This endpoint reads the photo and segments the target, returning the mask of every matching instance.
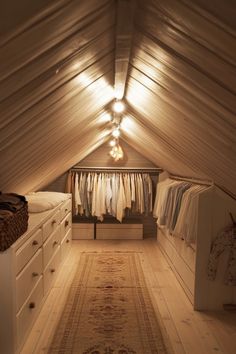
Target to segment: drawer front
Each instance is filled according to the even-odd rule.
[[[72,228],[73,231],[72,236],[73,239],[94,239],[94,224],[92,223],[73,223]]]
[[[107,229],[111,230],[109,229],[128,230],[126,229],[131,230],[135,229],[135,230],[139,229],[143,230],[143,224],[120,224],[116,223],[112,224],[106,223],[98,223],[96,226],[97,229],[102,230]]]
[[[72,207],[72,203],[70,198],[69,200],[65,201],[62,206],[61,209],[61,220],[63,220],[68,213],[71,212]]]
[[[61,238],[60,231],[60,227],[57,227],[57,228],[51,235],[44,244],[43,247],[43,265],[44,269],[50,261],[53,255],[56,251],[59,246],[60,246]]]
[[[28,333],[31,328],[36,316],[39,311],[41,307],[43,296],[43,280],[42,276],[41,276],[35,288],[30,296],[19,313],[16,317],[17,333],[17,345],[19,348],[24,341]]]
[[[72,230],[70,228],[66,235],[62,241],[61,246],[61,260],[63,261],[66,257],[71,247],[72,234]]]
[[[102,228],[96,230],[96,238],[99,239],[139,239],[139,240],[143,239],[143,230],[140,228],[135,229],[129,228],[124,228],[120,229],[118,228],[114,228],[108,229],[110,228],[100,229]]]
[[[16,303],[17,313],[31,292],[37,282],[39,278],[42,274],[43,270],[42,249],[40,249],[36,253],[31,260],[18,276],[17,275],[16,282]]]
[[[47,239],[52,232],[56,230],[57,227],[60,223],[60,210],[58,210],[43,226],[43,242]]]
[[[18,274],[28,262],[37,251],[42,245],[42,228],[38,229],[22,247],[17,250],[16,255],[16,274]]]
[[[44,272],[44,295],[46,295],[51,288],[54,281],[57,275],[60,264],[60,248],[58,247],[56,252],[52,259],[48,265]]]
[[[68,232],[72,225],[72,220],[71,213],[69,213],[63,220],[60,225],[61,231],[61,240],[63,240],[67,232]]]

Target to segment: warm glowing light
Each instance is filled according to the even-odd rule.
[[[112,121],[112,115],[110,113],[106,112],[102,114],[99,118],[99,122],[104,123],[106,123]]]
[[[118,145],[113,147],[111,151],[109,153],[114,160],[117,161],[123,158],[124,157],[124,153],[123,150],[119,144]]]
[[[119,86],[115,88],[114,93],[114,98],[118,99],[116,100],[121,100],[123,97],[123,91],[124,91],[123,87],[124,86],[120,87]]]
[[[122,113],[124,111],[125,107],[124,103],[121,101],[116,101],[113,105],[112,107],[115,112],[118,113]]]
[[[132,117],[128,116],[124,116],[126,117],[123,117],[121,124],[121,126],[122,130],[127,131],[132,131],[134,128],[135,123]]]
[[[98,97],[98,98],[102,95],[104,102],[107,101],[111,101],[114,96],[114,92],[112,87],[108,84],[106,80],[102,77],[94,81],[94,79],[88,75],[86,73],[82,72],[75,77],[75,82],[80,85],[87,88],[93,95]]]
[[[114,140],[112,140],[109,142],[110,146],[114,147],[116,144],[116,140],[112,139]]]
[[[112,135],[114,138],[118,138],[120,135],[120,129],[119,128],[115,128],[117,129],[113,130]]]

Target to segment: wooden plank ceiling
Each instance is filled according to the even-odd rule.
[[[0,3],[0,190],[5,191],[14,191],[22,193],[37,189],[53,180],[110,138],[112,124],[106,116],[115,95],[125,100],[126,108],[121,125],[122,138],[157,165],[174,174],[210,179],[236,196],[236,39],[236,3],[230,0],[209,2],[202,0],[54,0],[47,1],[9,0]]]

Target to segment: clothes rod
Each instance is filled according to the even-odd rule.
[[[185,177],[170,175],[169,177],[172,179],[176,180],[187,181],[191,183],[194,183],[203,185],[210,186],[214,185],[221,190],[230,197],[235,200],[236,200],[236,195],[231,192],[222,186],[214,183],[212,180],[206,180],[198,179],[190,177]]]
[[[170,178],[175,180],[186,181],[192,183],[194,183],[204,185],[210,186],[214,184],[212,180],[209,180],[197,179],[193,177],[187,177],[172,175],[170,175]]]
[[[112,168],[102,167],[91,167],[77,166],[79,167],[74,167],[70,169],[73,172],[94,172],[103,173],[101,172],[110,173],[114,173],[112,172],[121,173],[131,173],[129,172],[138,173],[154,173],[158,174],[162,172],[163,170],[160,168],[128,168],[130,167],[124,168],[116,168],[110,167]]]

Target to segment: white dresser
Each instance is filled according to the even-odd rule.
[[[45,212],[29,215],[29,226],[27,232],[20,237],[11,247],[4,252],[0,252],[0,312],[1,316],[0,327],[0,353],[5,354],[14,354],[19,352],[46,298],[60,267],[70,248],[72,235],[71,227],[72,223],[71,212],[71,199],[68,199],[53,209]]]

